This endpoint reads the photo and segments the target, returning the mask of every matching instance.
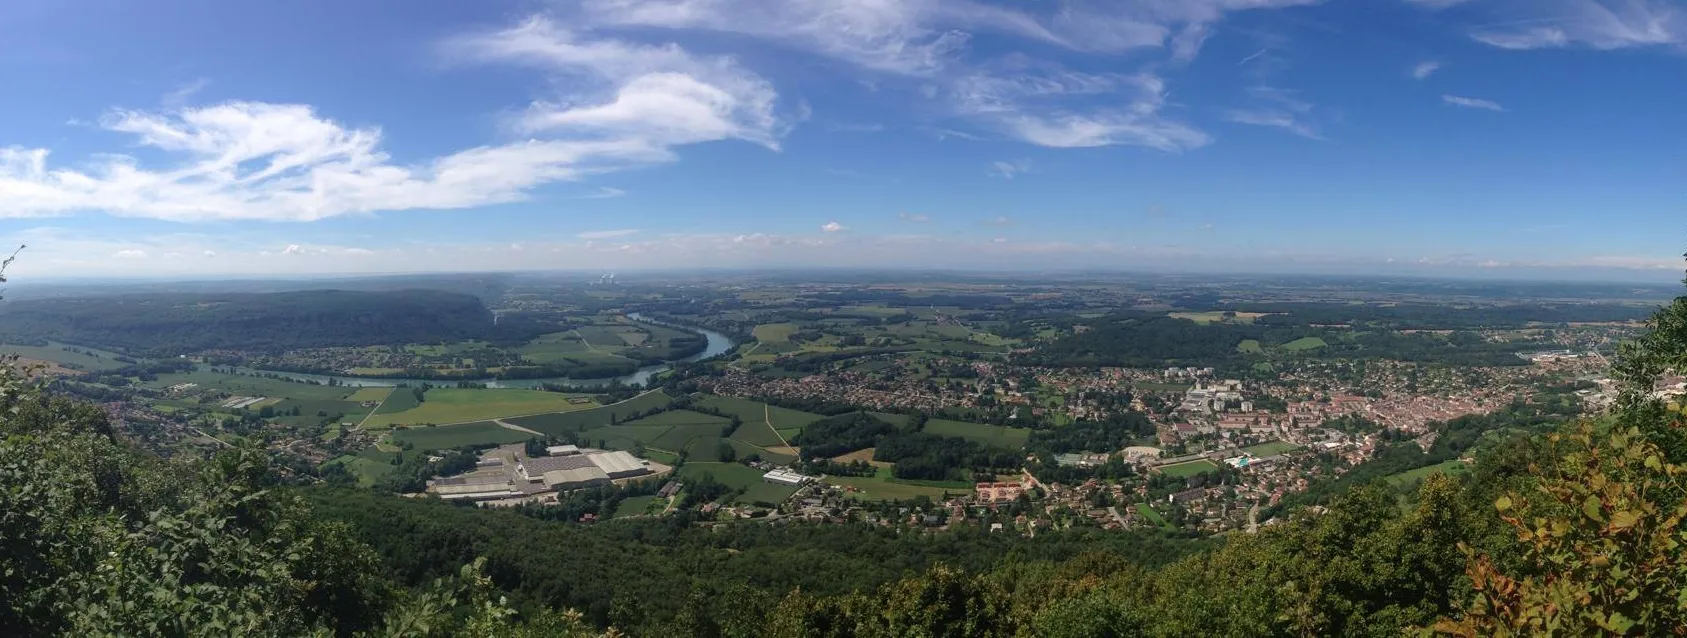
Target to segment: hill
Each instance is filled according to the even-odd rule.
[[[23,301],[0,307],[0,342],[37,343],[47,340],[111,348],[138,355],[165,356],[214,349],[265,351],[337,346],[389,345],[469,340],[501,341],[522,340],[535,336],[525,327],[499,326],[477,296],[430,290],[367,291],[319,290],[275,293],[145,294]]]

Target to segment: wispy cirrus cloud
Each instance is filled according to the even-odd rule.
[[[1010,161],[996,161],[991,163],[986,171],[989,175],[1003,179],[1010,180],[1021,174],[1029,172],[1031,168],[1031,162],[1028,158]]]
[[[1450,105],[1466,108],[1478,109],[1499,112],[1505,112],[1506,110],[1503,106],[1491,100],[1472,98],[1447,94],[1442,96],[1443,102]]]
[[[1517,50],[1578,47],[1605,50],[1652,46],[1687,47],[1687,15],[1680,3],[1672,0],[1534,0],[1530,2],[1495,6],[1489,11],[1497,23],[1490,26],[1477,26],[1470,31],[1472,39],[1499,48]]]
[[[1411,74],[1414,79],[1421,80],[1425,80],[1437,72],[1442,66],[1440,62],[1436,61],[1426,61],[1417,65],[1412,69]]]

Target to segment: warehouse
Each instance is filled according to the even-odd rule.
[[[613,479],[627,478],[652,473],[646,462],[625,451],[617,451],[589,455],[585,458]]]
[[[588,466],[583,468],[554,470],[543,474],[543,481],[547,487],[554,491],[561,492],[608,484],[611,478],[601,469],[595,466]]]
[[[781,469],[777,469],[767,473],[763,477],[764,481],[775,484],[799,487],[814,479],[788,470]]]

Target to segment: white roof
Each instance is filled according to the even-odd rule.
[[[561,445],[557,446],[552,446],[547,448],[547,453],[553,456],[571,454],[576,454],[580,452],[580,448],[575,445]]]
[[[577,484],[606,481],[610,478],[605,472],[597,467],[586,467],[576,469],[554,470],[543,474],[543,480],[548,487],[561,484]]]
[[[617,451],[591,455],[587,458],[601,470],[610,474],[643,471],[648,469],[642,460],[627,452]]]

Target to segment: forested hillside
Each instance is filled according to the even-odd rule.
[[[148,356],[165,356],[210,349],[277,351],[296,348],[422,343],[467,340],[524,340],[537,334],[538,328],[495,324],[492,313],[473,295],[426,290],[352,292],[331,290],[259,294],[150,294],[22,301],[0,306],[0,342],[29,343],[51,340],[113,349]]]

